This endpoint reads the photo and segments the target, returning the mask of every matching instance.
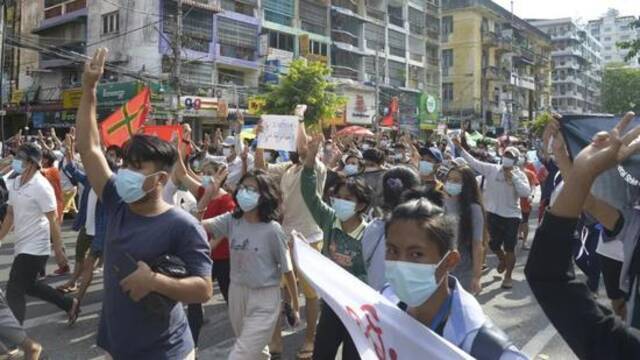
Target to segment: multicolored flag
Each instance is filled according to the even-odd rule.
[[[144,87],[139,93],[106,119],[100,123],[100,130],[104,144],[108,147],[114,145],[120,147],[133,135],[137,133],[147,119],[147,114],[150,109],[150,91],[148,87]]]

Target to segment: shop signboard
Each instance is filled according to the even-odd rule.
[[[347,107],[346,120],[348,124],[370,126],[375,115],[375,98],[373,93],[363,92],[360,93],[356,92],[347,94],[348,100]]]
[[[31,115],[31,120],[34,128],[40,129],[47,128],[69,128],[74,126],[76,121],[76,111],[53,111],[51,112],[33,112]]]
[[[418,118],[421,130],[432,130],[436,128],[438,121],[441,108],[439,97],[429,93],[423,92],[418,96],[417,100]]]
[[[207,118],[214,118],[218,117],[218,111],[219,103],[218,98],[191,96],[181,96],[179,106],[184,117]]]
[[[99,84],[97,88],[97,98],[98,106],[103,107],[110,107],[112,108],[121,106],[136,95],[141,88],[141,83],[132,81],[132,82],[111,83]]]
[[[82,92],[82,88],[72,88],[74,89],[69,89],[62,91],[62,101],[64,109],[77,109],[80,103]]]

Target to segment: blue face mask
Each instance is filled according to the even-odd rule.
[[[240,189],[237,193],[236,200],[241,209],[245,212],[251,211],[257,207],[260,196],[257,192],[250,190],[244,189]]]
[[[158,174],[156,173],[146,176],[138,172],[127,169],[120,169],[116,175],[115,184],[118,195],[122,198],[125,203],[130,204],[142,199],[147,193],[143,188],[144,182],[146,178]]]
[[[461,194],[462,190],[462,184],[450,182],[446,182],[444,186],[444,190],[450,195],[453,196],[457,196]]]
[[[358,166],[353,164],[347,164],[344,168],[346,175],[350,176],[354,175],[358,173]]]
[[[205,175],[206,176],[202,176],[202,186],[206,188],[207,187],[211,184],[212,180],[211,176]]]
[[[433,171],[434,165],[431,163],[427,161],[420,161],[419,166],[419,170],[421,175],[429,175],[433,173]]]
[[[21,174],[23,170],[23,160],[13,159],[11,164],[12,168],[13,171],[18,174]]]
[[[430,298],[437,289],[439,285],[435,275],[437,269],[450,252],[447,252],[441,260],[436,264],[423,264],[400,261],[385,261],[385,274],[395,293],[400,300],[409,306],[414,307],[421,305]]]
[[[341,221],[346,221],[352,217],[356,214],[356,203],[352,201],[336,198],[331,198],[332,207],[334,210],[338,219]]]

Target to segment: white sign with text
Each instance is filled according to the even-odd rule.
[[[297,116],[279,115],[261,115],[261,121],[263,129],[258,138],[258,147],[264,149],[279,150],[293,152],[297,151],[297,139],[299,118]]]

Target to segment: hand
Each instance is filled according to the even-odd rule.
[[[84,71],[82,79],[82,83],[85,88],[95,89],[98,82],[102,76],[104,72],[104,68],[108,51],[106,48],[99,48],[94,54],[91,60],[85,63]]]
[[[130,298],[135,302],[137,302],[153,291],[154,280],[156,275],[144,261],[137,261],[138,269],[132,273],[121,281],[120,285],[123,291],[129,294]]]
[[[65,253],[63,249],[64,248],[56,247],[58,248],[54,248],[54,253],[57,264],[60,268],[65,267],[68,263],[68,261]]]
[[[462,144],[459,136],[452,136],[451,139],[452,143],[456,146],[461,148],[462,146]]]
[[[482,288],[482,286],[480,282],[480,278],[476,278],[474,277],[471,281],[470,286],[470,290],[471,294],[476,295],[477,295],[481,292]]]
[[[298,105],[297,105],[294,111],[294,115],[299,117],[299,118],[301,122],[304,118],[304,115],[307,109],[307,105],[300,104]]]
[[[241,160],[244,162],[246,162],[248,158],[249,152],[249,148],[248,146],[244,146],[242,153],[240,155]]]
[[[223,183],[228,176],[229,174],[228,168],[226,166],[218,169],[218,170],[214,175],[211,183],[209,187],[216,191],[213,192],[216,193],[221,188]]]
[[[320,133],[312,136],[310,141],[307,144],[307,152],[305,160],[305,166],[312,168],[315,166],[316,157],[320,147],[324,142],[324,137],[322,133]]]
[[[628,112],[610,132],[602,131],[593,136],[592,143],[583,149],[574,159],[574,171],[578,171],[578,176],[586,176],[594,178],[601,173],[614,166],[620,161],[638,151],[638,137],[640,134],[640,126],[631,130],[621,138],[621,134],[635,116],[634,112]]]

